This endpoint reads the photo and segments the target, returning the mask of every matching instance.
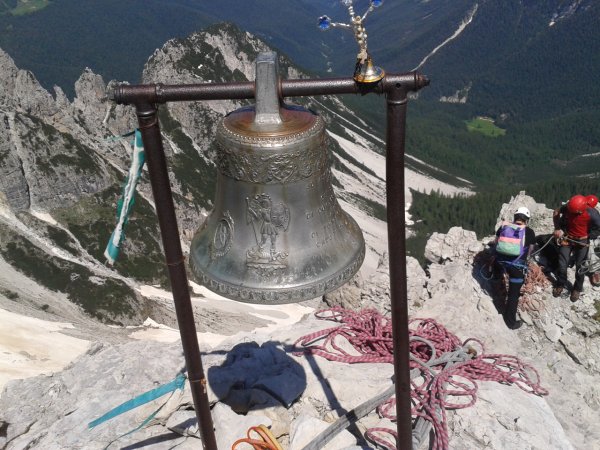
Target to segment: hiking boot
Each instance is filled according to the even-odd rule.
[[[520,328],[523,325],[523,321],[521,320],[516,319],[516,317],[510,317],[505,313],[504,312],[503,317],[504,321],[507,327],[512,330],[516,330]]]
[[[558,297],[562,294],[563,290],[563,287],[554,287],[552,293],[554,297]]]
[[[508,328],[512,330],[516,330],[522,327],[523,323],[523,321],[519,320],[517,320],[514,324],[510,325],[508,325]]]
[[[571,302],[577,302],[580,296],[580,291],[576,290],[572,290],[571,293],[570,298]]]

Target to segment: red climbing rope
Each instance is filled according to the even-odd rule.
[[[531,315],[539,317],[540,312],[544,309],[543,297],[536,295],[550,285],[550,283],[540,267],[540,266],[534,263],[529,263],[528,268],[528,273],[521,291],[521,297],[519,303],[519,311],[528,311]]]
[[[538,373],[531,365],[524,363],[514,356],[497,354],[485,354],[484,344],[473,338],[463,342],[434,319],[414,319],[409,322],[410,369],[419,369],[419,376],[411,379],[412,413],[414,417],[422,417],[431,423],[434,431],[433,450],[449,449],[446,415],[446,409],[459,409],[471,406],[477,401],[478,381],[494,381],[504,384],[514,384],[525,391],[538,395],[547,395],[548,391],[540,386]],[[301,337],[294,344],[304,347],[301,351],[296,351],[295,355],[309,354],[321,356],[329,360],[348,363],[393,362],[393,352],[391,328],[391,321],[375,310],[349,311],[338,307],[316,312],[318,318],[339,322],[340,325]],[[396,434],[393,430],[382,428],[367,429],[366,437],[390,450],[395,449],[396,445],[380,436],[387,433],[395,440]],[[395,398],[392,397],[378,408],[379,415],[395,421]],[[347,353],[348,343],[355,350],[354,354]],[[462,359],[451,359],[462,352]],[[341,338],[348,340],[345,345],[340,342]],[[447,358],[443,355],[454,355]]]
[[[319,331],[299,338],[294,345],[302,345],[305,349],[294,354],[298,356],[307,353],[320,356],[332,361],[351,363],[378,362],[393,362],[393,345],[391,331],[391,320],[382,316],[376,311],[367,310],[360,312],[355,312],[338,308],[333,308],[315,312],[315,316],[321,319],[339,322],[343,325]],[[348,353],[335,342],[338,337],[345,338],[360,355],[352,355]],[[320,345],[313,344],[320,339],[325,341]]]

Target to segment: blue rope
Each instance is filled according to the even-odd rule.
[[[125,402],[109,411],[97,419],[89,423],[88,424],[88,428],[92,428],[119,415],[136,408],[142,405],[150,402],[170,392],[174,392],[178,389],[183,390],[185,383],[185,375],[180,372],[174,380],[142,394],[130,400]],[[150,421],[158,412],[162,407],[162,406],[150,416],[138,427],[127,434],[136,431]]]

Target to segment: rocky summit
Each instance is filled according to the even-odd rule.
[[[4,390],[0,396],[0,447],[8,449],[199,448],[199,434],[188,385],[90,428],[90,424],[115,407],[174,380],[186,371],[163,259],[148,178],[144,172],[120,259],[112,268],[105,265],[102,253],[114,225],[117,199],[128,168],[130,144],[120,137],[137,126],[132,109],[108,102],[105,81],[88,69],[79,78],[72,101],[57,88],[52,95],[40,87],[33,74],[18,69],[7,54],[0,51],[0,246],[0,320],[10,322],[0,343]],[[293,346],[298,339],[340,325],[314,316],[315,311],[332,308],[390,317],[389,268],[383,206],[385,202],[383,144],[349,107],[334,97],[305,100],[304,105],[319,111],[328,124],[335,190],[344,208],[356,218],[364,233],[367,249],[364,266],[350,282],[321,298],[297,305],[261,306],[234,303],[191,284],[193,305],[218,447],[227,450],[254,425],[266,424],[284,449],[302,449],[345,414],[392,387],[393,368],[388,354],[375,362],[347,363],[357,352],[347,341],[335,342],[347,355],[334,361]],[[598,414],[600,407],[600,292],[588,284],[578,303],[552,297],[550,283],[544,275],[523,294],[520,315],[526,326],[514,331],[507,329],[494,304],[497,294],[486,273],[491,236],[480,240],[473,232],[458,227],[432,235],[427,244],[425,269],[414,258],[406,258],[410,318],[433,319],[448,331],[446,342],[458,342],[465,361],[482,355],[515,363],[503,366],[524,378],[504,383],[498,373],[475,382],[453,381],[472,393],[468,401],[439,414],[433,437],[442,448],[465,449],[483,448],[588,449],[599,443]],[[160,108],[159,112],[184,250],[213,203],[215,184],[213,136],[218,119],[242,102],[177,103]],[[143,74],[144,82],[201,82],[253,80],[252,60],[267,47],[261,40],[226,24],[168,42],[150,57]],[[361,417],[318,447],[332,450],[374,447],[364,436],[375,428],[395,429],[395,424],[372,404]],[[518,206],[526,205],[533,213],[531,225],[539,236],[551,233],[551,211],[523,193],[500,208],[498,222],[508,218]],[[440,189],[449,194],[462,189],[407,169],[407,185],[423,190]],[[431,426],[420,422],[416,449],[428,446]],[[283,56],[280,65],[287,77],[307,76]],[[440,387],[448,392],[448,380]]]
[[[596,416],[600,407],[600,358],[599,347],[600,327],[594,307],[600,292],[588,285],[580,301],[574,305],[566,298],[552,298],[549,285],[542,285],[529,296],[536,299],[535,307],[519,311],[526,325],[517,331],[508,330],[497,311],[480,261],[490,239],[477,240],[475,234],[455,227],[446,234],[434,234],[426,247],[430,262],[425,270],[408,258],[409,306],[411,318],[433,318],[464,341],[470,338],[480,340],[487,355],[511,355],[538,371],[540,385],[549,392],[541,397],[514,384],[504,384],[491,380],[478,382],[473,406],[445,411],[449,445],[448,449],[505,448],[557,449],[592,448],[600,439]],[[86,425],[119,404],[174,379],[185,368],[180,345],[145,341],[130,341],[117,344],[95,343],[88,351],[63,370],[50,375],[9,382],[0,398],[4,448],[103,448],[116,439],[115,446],[134,449],[141,445],[158,449],[198,447],[198,429],[188,386],[87,430]],[[212,347],[201,340],[202,355],[218,448],[228,448],[252,426],[267,425],[285,449],[301,449],[345,413],[391,387],[392,365],[383,362],[350,364],[291,351],[298,338],[332,327],[331,322],[320,320],[311,313],[296,322],[269,332],[259,328],[227,338]],[[318,303],[307,305],[307,311],[338,306],[358,311],[368,306],[386,314],[389,309],[387,259],[383,257],[374,277],[359,277]],[[372,448],[362,437],[366,429],[396,426],[373,411],[334,437],[324,449]],[[533,211],[538,235],[550,232],[545,219],[552,212],[523,193],[501,208],[508,213],[524,203]],[[128,435],[156,411],[147,425]]]

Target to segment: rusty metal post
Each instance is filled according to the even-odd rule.
[[[204,375],[191,302],[187,277],[181,245],[164,151],[160,131],[156,106],[148,103],[139,103],[135,105],[140,129],[142,135],[151,183],[171,285],[182,344],[188,373],[188,377],[203,447],[207,450],[217,450],[217,446],[206,387],[207,381]]]
[[[409,360],[409,342],[407,290],[406,253],[405,198],[404,190],[405,186],[404,168],[405,148],[405,133],[407,102],[407,90],[399,83],[390,87],[387,92],[386,168],[387,213],[390,289],[394,354],[394,363],[396,406],[397,448],[403,450],[412,450],[411,394]]]

